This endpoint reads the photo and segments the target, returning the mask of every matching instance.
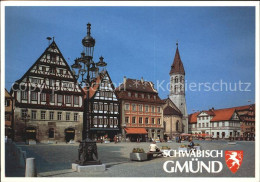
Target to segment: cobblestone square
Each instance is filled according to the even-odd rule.
[[[150,143],[121,143],[97,144],[99,157],[102,163],[106,165],[106,172],[101,172],[81,173],[75,172],[71,169],[71,165],[77,158],[78,144],[67,144],[63,143],[57,144],[39,144],[30,146],[22,144],[17,145],[27,152],[27,157],[34,157],[36,160],[36,165],[38,173],[38,177],[255,177],[255,142],[247,141],[237,141],[237,145],[228,145],[228,141],[199,141],[195,140],[195,143],[199,143],[203,150],[223,150],[223,154],[227,150],[243,150],[244,154],[242,164],[236,173],[233,174],[228,168],[225,162],[225,155],[221,158],[199,158],[199,160],[206,163],[210,160],[219,161],[223,163],[223,169],[221,172],[213,174],[213,173],[202,172],[194,173],[186,173],[185,171],[173,173],[168,173],[164,171],[163,166],[166,161],[178,161],[183,164],[187,160],[191,160],[186,157],[159,157],[151,160],[140,162],[130,161],[129,154],[133,148],[142,148],[148,153]],[[6,163],[6,177],[24,176],[24,168],[16,168],[7,150]],[[167,146],[174,150],[178,150],[178,148],[181,144],[173,142],[174,143],[160,143],[156,144],[161,148],[163,146]],[[186,141],[182,144],[188,144]],[[169,169],[172,166],[168,166]]]

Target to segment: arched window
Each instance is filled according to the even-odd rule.
[[[176,75],[175,79],[175,83],[178,83],[178,77]]]
[[[183,83],[183,77],[181,76],[180,78],[180,82]]]
[[[180,92],[184,91],[181,89],[183,89],[181,84],[180,87]]]
[[[177,120],[176,125],[176,131],[179,131],[179,120]]]
[[[174,93],[177,93],[177,86],[174,86]]]

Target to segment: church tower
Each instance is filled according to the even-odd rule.
[[[185,93],[185,72],[183,64],[181,60],[178,48],[178,43],[176,43],[177,47],[173,63],[171,66],[170,75],[170,96],[169,96],[171,100],[178,108],[181,112],[183,116],[182,119],[183,128],[183,132],[188,133],[188,117],[186,104]]]

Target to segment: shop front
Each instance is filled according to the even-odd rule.
[[[92,128],[90,129],[91,137],[92,139],[99,143],[104,141],[108,141],[112,142],[114,139],[114,137],[119,135],[119,129],[111,128],[112,129],[108,128]]]
[[[125,128],[126,136],[126,140],[132,142],[146,142],[148,138],[148,133],[145,128]]]

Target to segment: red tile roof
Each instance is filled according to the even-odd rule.
[[[126,133],[129,134],[147,134],[148,133],[145,128],[125,128]]]
[[[201,113],[199,112],[195,112],[197,113],[190,114],[188,117],[189,124],[190,123],[197,123],[197,116]]]
[[[119,99],[126,100],[136,101],[145,102],[151,103],[164,104],[164,100],[163,102],[158,95],[158,93],[154,88],[153,83],[149,81],[145,81],[134,79],[127,78],[125,82],[115,89],[116,90],[116,94]],[[134,94],[130,96],[129,97],[128,92],[134,92]],[[138,97],[135,97],[135,93],[139,94],[138,95]],[[143,94],[144,94],[144,98],[140,95]],[[150,95],[150,98],[147,97],[147,95]],[[155,95],[155,100],[154,98]]]
[[[174,73],[177,74],[181,74],[185,75],[185,72],[183,64],[181,60],[179,52],[178,47],[177,47],[173,63],[171,67],[170,74],[170,75]]]
[[[121,90],[128,91],[136,91],[140,92],[155,93],[159,93],[154,89],[153,84],[153,83],[149,81],[140,80],[127,78],[125,82],[126,83],[121,84],[120,86],[116,88],[116,91],[123,91]]]
[[[229,108],[219,109],[215,110],[211,109],[208,111],[202,111],[207,113],[212,116],[214,117],[210,120],[213,122],[217,121],[221,121],[230,120],[235,111],[239,114],[239,111],[246,111],[251,109],[249,108],[253,108],[254,110],[254,105],[247,105],[243,106]],[[189,117],[189,123],[197,123],[197,116],[202,112],[195,112],[197,113],[190,114]]]

